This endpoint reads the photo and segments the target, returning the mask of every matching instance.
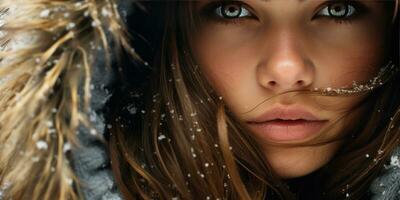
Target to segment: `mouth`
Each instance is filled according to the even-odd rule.
[[[276,142],[292,141],[303,140],[311,137],[317,134],[326,124],[330,120],[320,119],[304,109],[297,107],[277,107],[272,109],[259,117],[247,122],[249,128],[255,132],[258,135],[268,140]]]
[[[275,120],[268,121],[255,123],[248,123],[253,130],[262,136],[267,138],[272,141],[285,141],[302,140],[314,135],[320,131],[327,122],[327,120],[313,121],[300,119],[296,120],[284,120],[279,119]]]

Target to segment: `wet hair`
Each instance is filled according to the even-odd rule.
[[[156,6],[163,12],[158,18],[161,22],[162,34],[158,37],[159,45],[154,48],[159,50],[155,51],[148,79],[152,83],[141,88],[127,82],[120,82],[121,87],[117,90],[111,103],[112,109],[108,121],[112,124],[109,147],[113,170],[119,187],[126,199],[169,199],[173,198],[192,199],[278,199],[358,199],[368,197],[368,187],[381,170],[393,151],[399,144],[400,99],[398,46],[390,47],[386,56],[387,63],[375,78],[349,88],[323,88],[312,91],[299,91],[303,94],[338,97],[353,95],[367,94],[366,98],[352,109],[373,108],[364,111],[359,123],[344,130],[343,145],[329,162],[318,170],[306,176],[286,181],[279,178],[272,170],[255,138],[245,130],[240,121],[234,117],[221,99],[202,75],[191,51],[190,38],[196,29],[197,18],[193,13],[191,3],[182,1],[158,2],[148,3],[149,7]],[[392,22],[393,27],[389,37],[393,44],[399,44],[397,2],[391,0],[388,4],[388,10],[395,12]],[[132,73],[125,73],[121,80],[128,81]],[[352,111],[348,111],[343,117],[345,119]],[[144,101],[137,100],[141,94]]]

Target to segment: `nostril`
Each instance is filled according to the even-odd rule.
[[[304,85],[304,81],[303,80],[299,80],[295,83],[298,83],[296,84],[300,86]]]
[[[274,81],[269,81],[269,85],[271,86],[275,86],[276,84],[276,82]]]

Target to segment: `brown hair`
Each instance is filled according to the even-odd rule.
[[[126,115],[127,104],[137,101],[129,96],[121,100],[121,95],[132,93],[132,87],[122,90],[114,96],[113,111],[109,119],[112,124],[109,150],[114,173],[121,191],[127,199],[170,199],[176,197],[184,199],[262,199],[269,198],[294,199],[298,198],[333,199],[359,199],[365,196],[371,182],[378,174],[391,153],[399,144],[399,126],[400,92],[398,66],[398,46],[394,46],[387,58],[393,60],[394,67],[390,68],[384,83],[367,90],[370,94],[362,104],[374,109],[366,110],[360,123],[354,128],[342,147],[330,162],[317,171],[301,179],[303,183],[301,197],[296,197],[284,182],[271,169],[255,139],[240,126],[240,122],[226,111],[223,102],[201,75],[190,51],[189,36],[196,28],[196,18],[187,2],[175,1],[165,3],[164,30],[160,51],[154,62],[154,82],[145,91],[146,96],[143,108],[136,116]],[[395,13],[392,41],[398,45],[398,17]],[[359,88],[355,94],[367,91]],[[370,155],[369,159],[364,158],[366,154]],[[397,8],[397,4],[389,8]],[[316,187],[312,192],[310,187]]]

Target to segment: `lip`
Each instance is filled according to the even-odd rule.
[[[299,106],[294,106],[288,107],[278,106],[266,112],[260,116],[250,120],[251,121],[247,121],[251,129],[264,138],[273,141],[280,142],[284,141],[303,140],[308,138],[318,133],[329,120],[319,118],[314,115],[310,112],[303,108]]]

